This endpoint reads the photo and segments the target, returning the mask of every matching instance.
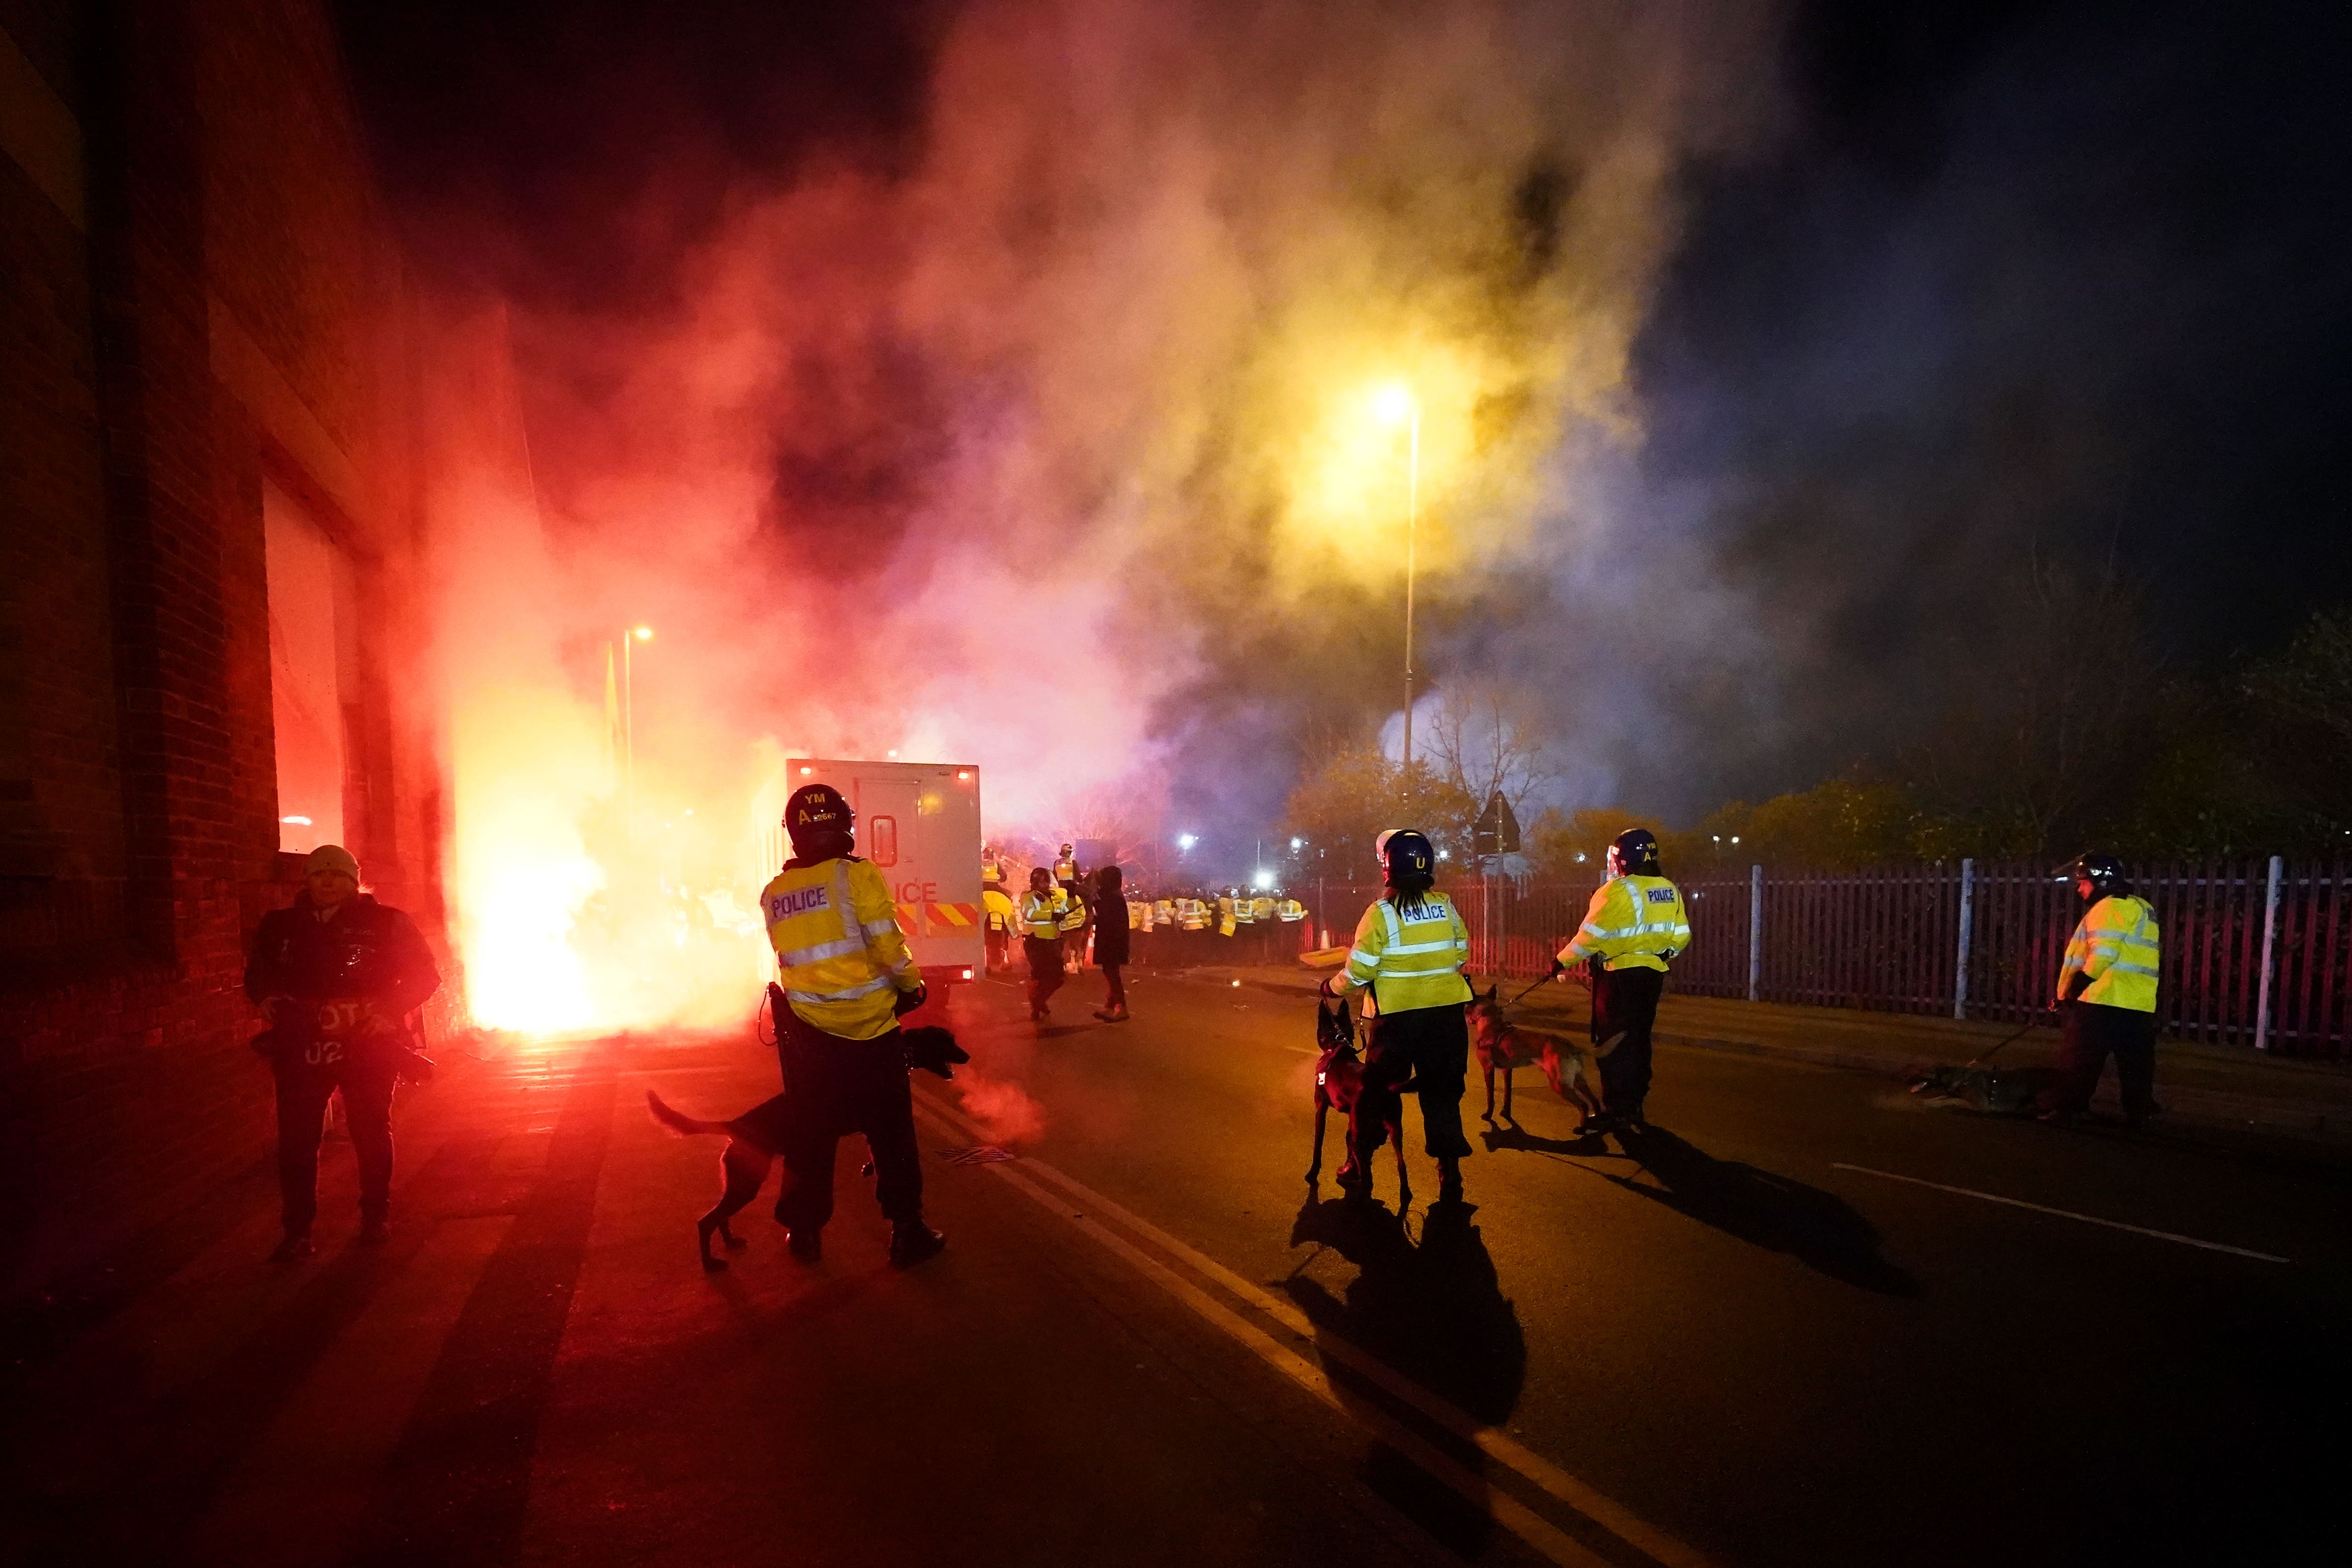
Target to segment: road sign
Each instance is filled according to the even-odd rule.
[[[1497,790],[1491,796],[1474,829],[1474,854],[1483,858],[1519,853],[1521,847],[1520,828],[1510,804]]]

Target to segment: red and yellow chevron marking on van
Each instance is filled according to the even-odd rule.
[[[976,928],[982,920],[979,906],[969,902],[897,902],[896,918],[902,933],[909,937],[918,936],[926,926],[935,930],[950,932]]]

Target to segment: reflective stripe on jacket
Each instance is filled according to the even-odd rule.
[[[1020,927],[1024,937],[1042,940],[1056,940],[1060,934],[1063,902],[1066,897],[1058,889],[1043,895],[1033,891],[1024,894],[1020,906]]]
[[[860,858],[843,857],[806,865],[788,865],[762,889],[761,910],[781,972],[780,980],[794,1014],[818,1030],[848,1039],[873,1039],[895,1027],[894,993],[917,990],[923,983],[897,922],[896,906],[879,869]]]
[[[1340,978],[1345,991],[1372,988],[1376,1012],[1385,1014],[1465,1004],[1471,998],[1471,989],[1462,972],[1468,959],[1468,933],[1461,918],[1445,894],[1432,890],[1424,893],[1420,907],[1405,914],[1386,897],[1365,910]]]
[[[2109,896],[2095,902],[2079,923],[2067,946],[2058,978],[2058,995],[2063,1001],[2069,979],[2077,970],[2092,977],[2079,1001],[2148,1013],[2156,1010],[2159,972],[2160,948],[2158,926],[2147,901],[2135,896]]]
[[[1584,921],[1573,939],[1558,955],[1562,963],[1577,963],[1599,955],[1608,971],[1633,968],[1666,969],[1668,960],[1688,947],[1692,933],[1679,889],[1664,877],[1630,875],[1611,879],[1593,894]]]

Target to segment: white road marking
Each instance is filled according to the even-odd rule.
[[[2045,1205],[2014,1198],[1842,1163],[1832,1163],[1832,1169],[1845,1170],[2052,1215],[2087,1223],[2195,1247],[2276,1264],[2290,1264],[2291,1258]]]
[[[1145,1237],[1321,1352],[1411,1406],[1668,1568],[1711,1568],[1710,1561],[1519,1444],[1417,1384],[1344,1339],[1318,1330],[1292,1303],[1279,1300],[1073,1177],[1025,1154],[1016,1165],[990,1165],[988,1169],[1135,1266],[1193,1311],[1329,1406],[1356,1421],[1555,1562],[1584,1568],[1604,1560],[1506,1493],[1485,1483],[1409,1431],[1376,1411],[1344,1404],[1320,1368],[1092,1216],[1106,1215]],[[914,1104],[950,1132],[968,1131],[960,1112],[919,1091]],[[1022,1173],[1041,1176],[1063,1188],[1092,1212],[1076,1211]]]

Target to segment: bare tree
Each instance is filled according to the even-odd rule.
[[[1490,675],[1475,675],[1442,686],[1430,725],[1429,758],[1439,776],[1480,808],[1497,792],[1517,808],[1528,796],[1557,775],[1550,750],[1549,727],[1542,709],[1530,691]]]
[[[1910,763],[1916,782],[1936,805],[1978,824],[1990,849],[2030,855],[2078,847],[2073,839],[2104,833],[2121,786],[2136,777],[2135,759],[2159,683],[2154,656],[2144,636],[2139,595],[2110,562],[2086,574],[2052,564],[2035,556],[2009,582],[1974,657],[1954,662],[1970,677]]]

